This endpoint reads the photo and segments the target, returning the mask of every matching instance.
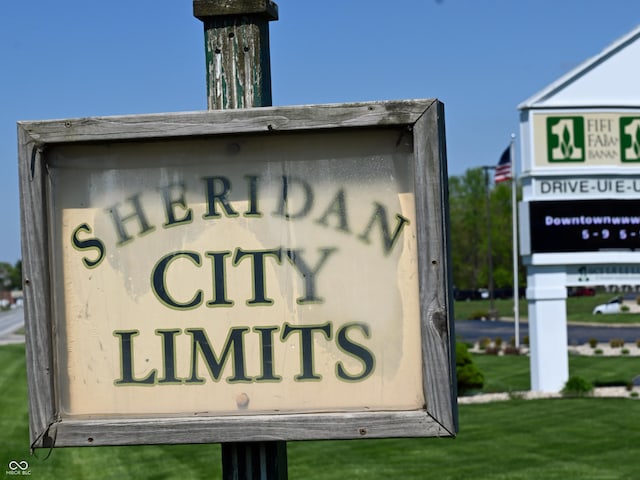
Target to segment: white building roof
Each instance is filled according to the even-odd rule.
[[[518,110],[545,108],[623,107],[640,107],[640,24],[634,30],[617,40],[606,48],[599,54],[589,59],[519,105]]]

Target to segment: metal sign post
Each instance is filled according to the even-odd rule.
[[[193,0],[193,14],[204,23],[207,78],[207,88],[208,110],[217,110],[272,106],[271,87],[269,39],[269,21],[278,19],[277,5],[269,0]],[[286,441],[265,442],[222,443],[223,479],[258,478],[283,480],[287,478]]]

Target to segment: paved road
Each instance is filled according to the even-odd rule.
[[[16,308],[6,311],[0,311],[0,337],[12,333],[24,325],[24,316],[22,308]]]
[[[568,324],[568,345],[581,345],[594,338],[601,342],[608,342],[614,338],[622,338],[627,342],[634,343],[640,339],[640,325],[619,327]],[[505,342],[514,337],[515,329],[513,321],[497,321],[493,322],[476,320],[459,320],[455,322],[455,336],[463,341],[474,342],[483,337],[495,338],[500,336]],[[520,339],[528,334],[528,324],[520,321]]]
[[[633,343],[640,339],[640,325],[626,327],[591,326],[570,324],[568,328],[568,345],[580,345],[586,343],[589,339],[594,338],[601,342],[607,342],[614,338],[621,338],[628,342]],[[515,334],[514,323],[509,321],[500,321],[460,320],[455,322],[455,331],[456,337],[463,341],[474,342],[483,337],[495,338],[500,337],[505,341],[509,341]],[[0,313],[0,344],[12,341],[20,341],[23,337],[12,334],[24,325],[23,308],[17,308]],[[520,335],[521,339],[528,334],[528,324],[520,321]]]

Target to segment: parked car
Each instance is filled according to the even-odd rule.
[[[467,289],[458,289],[454,287],[454,299],[457,301],[467,301],[480,299],[480,294],[477,290]]]
[[[454,286],[453,291],[455,300],[458,301],[466,300],[467,301],[474,300],[489,299],[490,293],[487,288],[469,289],[459,289]],[[509,299],[513,298],[513,288],[509,287],[499,288],[494,289],[494,299]],[[526,287],[520,287],[518,291],[520,299],[525,297]]]
[[[609,314],[620,313],[622,310],[622,306],[623,298],[620,296],[616,296],[606,303],[598,305],[593,309],[593,314]]]
[[[580,286],[578,287],[567,287],[569,297],[595,296],[596,292],[595,288],[589,287]]]

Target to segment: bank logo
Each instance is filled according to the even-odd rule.
[[[585,162],[584,121],[583,117],[547,117],[547,149],[549,162]]]
[[[5,473],[6,476],[17,476],[15,475],[24,476],[30,476],[31,472],[29,468],[29,465],[27,461],[19,461],[13,460],[8,463],[8,469]]]
[[[620,120],[621,156],[621,162],[640,162],[640,117],[621,117]]]

